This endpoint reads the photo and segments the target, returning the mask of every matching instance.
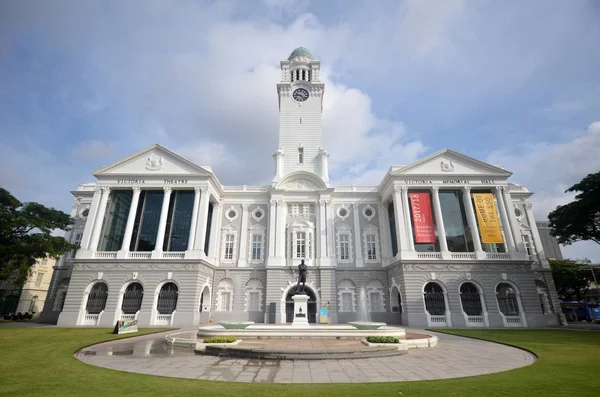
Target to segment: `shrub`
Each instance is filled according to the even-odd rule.
[[[237,341],[236,337],[230,336],[217,336],[213,337],[204,338],[203,343],[231,343]]]
[[[370,343],[399,343],[399,339],[395,337],[385,336],[370,336],[365,339]]]

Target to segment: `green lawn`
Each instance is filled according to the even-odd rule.
[[[72,353],[78,348],[117,337],[107,329],[19,328],[0,327],[0,395],[15,396],[172,396],[276,396],[280,397],[305,396],[470,396],[595,396],[599,394],[597,381],[600,370],[600,333],[550,330],[453,330],[449,333],[492,340],[523,347],[534,351],[540,359],[532,366],[496,374],[468,378],[434,381],[360,384],[318,384],[298,385],[229,383],[160,377],[122,372],[87,365],[74,358]],[[145,329],[140,334],[157,331]]]

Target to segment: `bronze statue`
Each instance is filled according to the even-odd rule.
[[[308,268],[304,261],[304,259],[302,259],[300,264],[298,266],[299,273],[298,278],[298,282],[296,288],[296,292],[299,293],[305,293],[305,286]],[[302,288],[300,291],[300,284],[302,281]]]

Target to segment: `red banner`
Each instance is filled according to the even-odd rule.
[[[409,193],[411,205],[415,239],[415,243],[434,243],[436,242],[430,197],[429,193],[422,192],[422,193]]]

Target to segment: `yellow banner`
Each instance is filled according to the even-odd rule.
[[[503,240],[497,212],[494,200],[493,194],[489,193],[473,193],[473,197],[475,205],[475,209],[477,216],[482,243],[503,243]]]

